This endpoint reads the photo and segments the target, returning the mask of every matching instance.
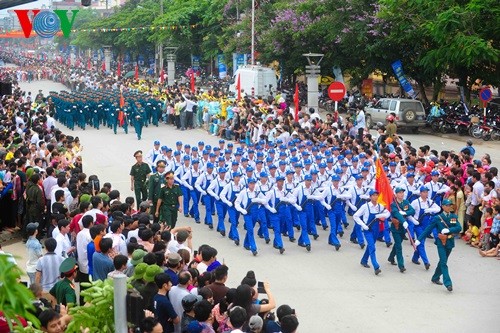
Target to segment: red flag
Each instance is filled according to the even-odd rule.
[[[118,118],[120,128],[124,124],[125,120],[124,112],[120,110],[118,113]]]
[[[87,64],[87,69],[90,70],[92,69],[91,61],[89,57]]]
[[[102,71],[106,71],[106,65],[104,61],[102,63]]]
[[[125,115],[123,111],[121,110],[118,112],[118,116],[119,126],[123,126],[123,125],[125,121]],[[120,103],[119,101],[120,108],[123,109],[125,102],[122,92],[120,92]]]
[[[194,95],[195,91],[195,76],[193,71],[191,74],[190,85],[191,91]]]
[[[379,158],[377,158],[376,163],[376,178],[375,189],[379,192],[379,196],[377,202],[383,205],[386,209],[390,211],[390,206],[393,200],[393,191],[388,178],[382,166],[381,162]]]
[[[160,74],[160,83],[163,83],[164,81],[164,71],[162,67]]]
[[[125,104],[125,102],[122,92],[120,92],[120,108],[124,108],[123,107]]]
[[[135,66],[135,72],[134,76],[135,80],[138,80],[139,76],[139,72],[138,65],[137,63]]]
[[[297,121],[298,123],[299,119],[298,115],[300,106],[299,105],[299,87],[297,82],[296,85],[294,95],[294,102],[295,112],[294,119],[296,123]]]
[[[121,65],[119,61],[117,64],[117,76],[120,77],[121,75]]]
[[[237,99],[238,101],[241,100],[241,87],[240,74],[238,74],[236,87],[237,93]]]

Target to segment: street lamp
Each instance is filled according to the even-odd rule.
[[[111,71],[111,46],[103,45],[104,53],[104,58],[106,71],[112,72]]]
[[[319,65],[323,58],[325,54],[313,53],[307,53],[302,55],[307,59],[309,65],[305,66],[306,70],[307,84],[307,102],[308,110],[312,108],[317,113],[319,112],[318,99],[318,78],[320,74],[320,67]]]

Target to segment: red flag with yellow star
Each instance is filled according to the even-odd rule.
[[[376,163],[376,178],[375,189],[379,192],[379,196],[377,202],[383,205],[386,209],[390,211],[390,206],[393,201],[393,191],[388,178],[384,170],[379,158],[377,158]]]

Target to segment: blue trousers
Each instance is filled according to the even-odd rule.
[[[181,190],[183,194],[183,205],[184,215],[188,215],[189,213],[189,203],[191,195],[190,196],[191,191],[186,187],[183,185],[181,185]]]
[[[204,203],[205,207],[205,213],[206,213],[204,221],[208,226],[213,225],[212,216],[213,203],[214,199],[213,197],[207,194],[202,196],[202,199]]]
[[[195,221],[199,221],[200,220],[199,205],[199,201],[201,193],[197,190],[195,189],[190,191],[190,195],[192,200],[192,205],[190,211],[189,209],[189,214],[194,217]]]
[[[337,233],[343,233],[343,226],[346,227],[349,225],[347,221],[347,215],[346,217],[345,206],[341,212],[341,222],[343,223],[339,223],[337,227]]]
[[[267,220],[266,207],[262,206],[258,208],[258,215],[257,220],[259,223],[259,228],[257,232],[258,236],[262,238],[269,239],[268,221]]]
[[[416,247],[417,251],[414,251],[413,258],[412,256],[412,261],[417,262],[421,256],[423,263],[425,264],[429,264],[429,261],[426,252],[425,246],[425,242],[426,238],[423,238],[420,244]],[[422,223],[414,227],[417,238],[421,235],[425,228],[425,227]]]
[[[257,246],[255,240],[254,231],[254,227],[257,221],[259,215],[258,211],[258,207],[254,206],[250,208],[250,209],[246,215],[244,215],[244,220],[246,231],[246,233],[244,241],[244,245],[245,247],[250,249],[250,251],[257,251]]]
[[[350,235],[350,240],[357,240],[358,244],[360,244],[360,245],[364,244],[364,238],[361,226],[356,223],[354,223],[353,229]]]
[[[234,207],[228,207],[228,212],[230,224],[229,239],[234,240],[238,240],[239,242],[239,235],[237,225],[238,227],[238,221],[240,214]]]
[[[434,274],[432,277],[432,280],[435,281],[439,280],[440,276],[443,275],[443,283],[445,287],[452,286],[452,282],[449,274],[447,262],[448,258],[452,251],[452,248],[446,247],[441,244],[439,239],[437,242],[437,246],[439,261]]]
[[[303,246],[309,245],[311,244],[307,230],[308,220],[312,220],[314,225],[314,221],[313,206],[312,204],[306,204],[302,211],[298,212],[298,216],[300,225],[301,227],[300,236],[298,240],[298,245]]]
[[[300,224],[298,213],[299,215],[299,213],[295,207],[291,206],[290,208],[292,217],[292,220],[293,226],[299,226]]]
[[[218,218],[217,231],[226,231],[224,223],[225,216],[228,210],[228,208],[226,204],[220,200],[215,200],[215,206]]]
[[[385,219],[383,225],[383,230],[381,236],[379,233],[379,238],[382,238],[385,243],[390,243],[391,241],[391,237],[389,223],[389,219]]]
[[[315,201],[315,222],[320,221],[323,228],[327,226],[326,218],[325,209],[321,204],[319,201]]]
[[[281,209],[279,209],[277,213],[273,214],[272,212],[269,216],[269,219],[273,227],[274,232],[274,236],[273,245],[278,248],[282,248],[283,247],[283,243],[281,235],[281,231],[280,224],[281,226],[281,221],[285,219],[285,217],[283,214]]]
[[[315,208],[316,200],[315,202],[307,203],[305,207],[305,211],[306,210],[308,215],[307,220],[307,230],[310,235],[318,235],[317,230],[315,222]]]
[[[280,225],[280,229],[283,235],[287,236],[291,239],[294,238],[294,231],[293,226],[294,228],[292,217],[292,206],[288,205],[282,205],[278,208],[278,212],[282,217]]]
[[[328,211],[327,210],[328,217],[330,221],[330,231],[328,243],[331,245],[340,245],[340,241],[337,237],[337,233],[338,225],[342,224],[342,215],[340,210],[332,209]]]
[[[369,258],[371,261],[372,265],[374,269],[375,270],[379,268],[379,265],[377,261],[375,251],[376,253],[376,241],[379,233],[378,228],[378,224],[377,224],[370,229],[365,231],[364,229],[363,233],[366,239],[367,245],[361,261],[362,264],[367,264]]]

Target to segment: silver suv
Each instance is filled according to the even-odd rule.
[[[399,128],[410,128],[414,133],[418,132],[418,128],[425,126],[425,111],[421,102],[417,100],[409,99],[382,98],[374,105],[369,105],[364,108],[367,128],[371,128],[378,122],[386,123],[386,119],[391,113],[395,113],[395,122]]]

